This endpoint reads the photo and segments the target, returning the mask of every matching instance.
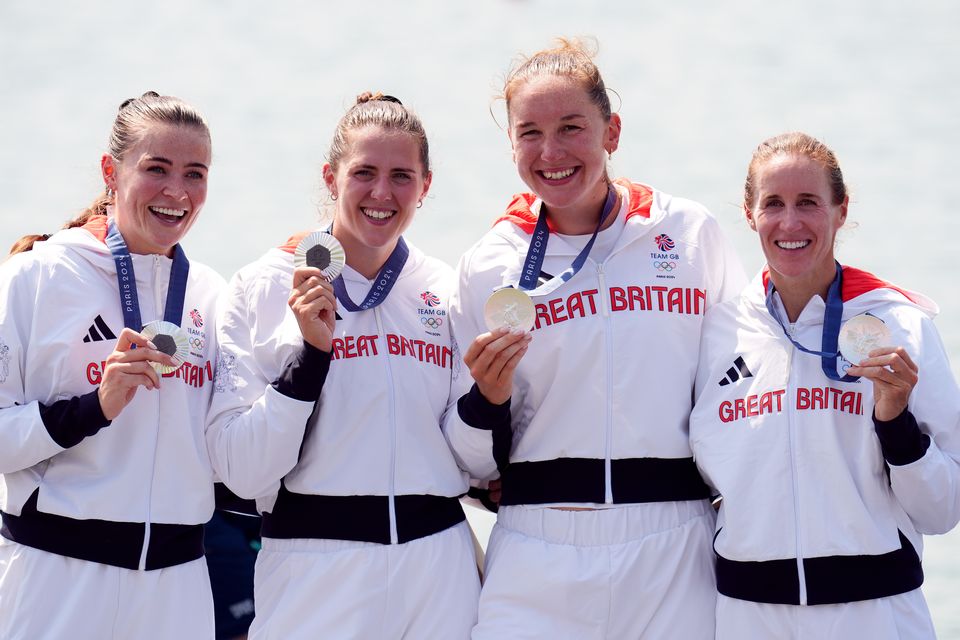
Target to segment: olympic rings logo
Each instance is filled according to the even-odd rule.
[[[676,262],[660,261],[656,261],[652,264],[655,268],[661,271],[670,271],[674,270],[677,266]]]
[[[435,329],[440,327],[443,323],[442,318],[430,317],[421,317],[420,319],[421,323],[427,326],[427,327]]]
[[[195,349],[201,349],[205,346],[205,342],[203,338],[197,337],[193,337],[189,339],[189,344]]]

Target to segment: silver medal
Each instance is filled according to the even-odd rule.
[[[332,281],[342,272],[345,262],[345,252],[339,241],[330,233],[316,231],[305,236],[296,247],[294,254],[294,263],[296,267],[310,266],[319,269],[323,275],[328,281]]]
[[[166,321],[156,320],[144,326],[140,333],[144,337],[154,343],[158,350],[172,357],[176,365],[170,366],[150,361],[151,366],[159,373],[167,374],[177,370],[184,363],[189,352],[188,338],[186,333],[177,325]]]
[[[869,352],[880,347],[889,346],[891,341],[891,335],[890,331],[883,321],[873,315],[864,314],[855,316],[844,323],[839,332],[838,343],[840,352],[845,359],[855,365],[869,357]]]

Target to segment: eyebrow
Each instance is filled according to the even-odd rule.
[[[145,159],[149,162],[157,162],[173,166],[173,162],[165,157],[157,156],[149,156]],[[185,166],[192,168],[197,167],[202,168],[208,170],[207,165],[199,162],[192,162],[194,163],[189,163]]]
[[[415,173],[416,169],[411,168],[399,167],[395,167],[387,170],[392,172],[397,171]],[[364,169],[379,170],[379,167],[369,164],[362,164],[354,167],[354,169]]]
[[[559,119],[562,121],[567,121],[580,118],[585,118],[588,116],[581,114],[575,114],[577,113],[563,116]],[[514,125],[518,128],[523,128],[531,126],[536,126],[536,123],[532,121],[528,122],[519,122]]]

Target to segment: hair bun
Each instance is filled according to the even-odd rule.
[[[358,105],[374,101],[382,101],[395,103],[402,106],[403,104],[399,99],[393,96],[384,94],[380,92],[373,93],[373,92],[366,91],[358,95],[356,99],[356,104]]]

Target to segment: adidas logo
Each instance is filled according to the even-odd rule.
[[[743,359],[742,356],[738,356],[734,362],[734,365],[726,371],[726,376],[718,382],[721,387],[736,382],[742,378],[745,379],[753,376]]]
[[[87,334],[83,337],[83,342],[87,343],[108,340],[115,340],[116,336],[105,322],[100,315],[97,315],[93,323],[89,328]]]

